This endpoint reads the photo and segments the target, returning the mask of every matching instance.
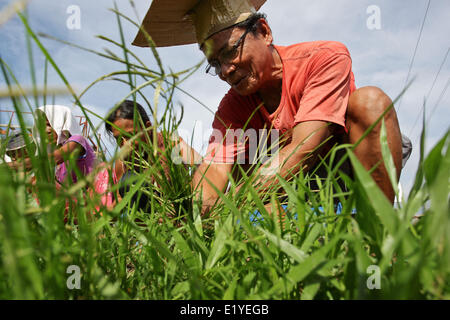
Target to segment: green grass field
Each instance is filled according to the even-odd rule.
[[[221,204],[214,208],[210,218],[202,218],[189,183],[191,172],[183,166],[169,162],[170,183],[163,177],[160,159],[156,156],[144,164],[145,172],[137,177],[128,196],[111,211],[103,208],[101,214],[92,215],[99,198],[86,196],[86,188],[92,185],[93,174],[61,192],[56,191],[52,170],[54,166],[41,149],[38,156],[32,156],[36,185],[31,184],[30,175],[10,170],[6,165],[0,165],[0,299],[450,299],[450,224],[449,205],[450,139],[448,131],[426,155],[424,151],[425,129],[422,130],[421,157],[414,184],[408,196],[394,209],[355,157],[349,144],[333,149],[323,163],[328,171],[328,178],[320,182],[320,192],[311,192],[307,186],[315,179],[314,175],[301,175],[291,181],[279,180],[287,196],[283,198],[274,192],[268,192],[262,199],[251,183],[253,176],[246,177],[239,193],[233,192],[238,182],[231,182],[231,192],[221,195]],[[87,90],[92,90],[104,80],[114,78],[130,88],[129,96],[123,98],[145,101],[154,116],[161,114],[156,124],[166,138],[177,128],[181,119],[174,119],[172,98],[180,83],[200,66],[174,74],[165,70],[154,47],[155,66],[147,67],[124,45],[123,36],[116,46],[124,53],[122,57],[89,49],[94,54],[123,63],[123,70],[94,81]],[[44,92],[35,91],[35,99],[31,101],[23,94],[10,67],[1,59],[2,74],[10,92],[0,99],[9,99],[18,113],[20,125],[24,130],[26,125],[20,113],[37,108],[37,97],[50,101],[54,92],[43,79]],[[106,117],[84,108],[76,94],[35,33],[29,27],[25,17],[21,15],[30,42],[38,46],[46,59],[46,65],[57,72],[73,99],[77,110],[89,119],[102,119]],[[354,182],[329,165],[338,149],[343,149],[356,170]],[[281,198],[287,205],[285,221],[281,223],[264,209],[264,201],[277,206]],[[131,195],[144,193],[151,199],[149,212],[138,211],[131,204]],[[66,272],[71,265],[77,266],[81,274],[80,289],[71,289],[73,272]],[[395,175],[385,136],[381,134],[385,163],[391,174]],[[259,210],[264,220],[257,223],[249,221],[249,213]],[[155,97],[146,97],[139,91],[148,86],[154,87]],[[343,205],[342,213],[335,215],[333,203],[337,198]],[[350,192],[339,191],[337,182],[341,179],[347,182]],[[64,223],[65,202],[70,201],[69,222]],[[128,19],[117,12],[117,25],[121,36],[121,21]],[[160,186],[145,185],[151,176],[155,177]],[[412,224],[413,216],[421,211],[424,215],[416,224]],[[165,155],[169,160],[172,149],[168,148]],[[37,206],[30,189],[39,201]],[[152,145],[141,147],[153,151]],[[351,216],[352,209],[356,209],[357,215]],[[0,155],[4,154],[4,143]]]

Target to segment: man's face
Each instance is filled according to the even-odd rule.
[[[226,82],[239,94],[243,96],[255,93],[263,86],[266,81],[270,80],[270,62],[271,54],[270,45],[272,40],[271,35],[265,34],[259,31],[255,34],[249,32],[245,35],[246,30],[238,27],[225,30],[214,35],[205,42],[202,49],[210,63],[220,62],[220,70],[219,77]],[[236,49],[236,53],[232,54],[233,47],[241,40]],[[229,61],[221,59],[228,56],[235,57]]]

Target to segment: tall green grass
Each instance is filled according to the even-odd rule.
[[[356,158],[350,145],[335,147],[322,162],[328,173],[327,179],[316,181],[315,175],[300,175],[289,181],[278,178],[286,196],[281,198],[274,190],[261,196],[251,183],[254,175],[244,176],[243,181],[231,181],[230,192],[220,195],[221,201],[212,211],[209,218],[202,217],[189,183],[193,169],[168,161],[169,180],[163,173],[162,157],[170,160],[173,148],[169,142],[181,119],[175,118],[173,97],[176,90],[188,95],[178,86],[202,64],[180,72],[166,71],[154,46],[149,50],[155,57],[154,66],[146,66],[125,44],[121,24],[133,21],[114,9],[117,20],[119,40],[98,37],[116,46],[120,54],[84,48],[101,58],[117,61],[122,68],[94,81],[86,90],[93,90],[107,80],[115,80],[130,88],[129,94],[122,99],[135,99],[146,104],[155,123],[153,130],[161,131],[169,148],[155,154],[155,142],[140,147],[151,155],[149,159],[141,159],[138,152],[133,160],[142,163],[143,173],[137,175],[127,196],[112,211],[101,207],[101,214],[93,214],[100,197],[88,197],[86,189],[92,185],[95,173],[60,191],[55,190],[53,171],[54,164],[43,149],[32,157],[36,184],[31,184],[30,173],[16,172],[0,164],[0,299],[443,299],[450,299],[450,251],[449,180],[450,164],[449,133],[445,134],[429,153],[425,154],[425,127],[422,132],[419,163],[414,184],[407,198],[394,209]],[[106,119],[82,106],[81,95],[76,94],[24,16],[20,15],[28,38],[36,44],[49,66],[60,76],[76,106],[89,120],[94,132],[99,130],[92,125],[91,118]],[[22,129],[27,129],[20,112],[34,109],[38,104],[37,89],[32,103],[25,94],[19,97],[12,90],[22,87],[15,79],[12,69],[2,59],[1,69]],[[355,169],[355,178],[351,179],[331,165],[339,149],[345,153]],[[69,265],[77,265],[81,271],[81,288],[70,290],[67,285]],[[275,207],[281,203],[288,204],[284,221],[268,213],[263,205],[269,201]],[[151,205],[147,213],[137,209],[130,200],[134,194],[147,194]],[[380,289],[368,289],[369,266],[378,266],[380,271]],[[385,164],[391,175],[395,175],[383,128],[381,140]],[[264,220],[254,223],[249,220],[249,214],[258,209]],[[343,211],[336,216],[334,205],[336,199],[343,204]],[[142,88],[153,87],[153,100],[142,93]],[[70,204],[68,222],[64,224],[64,210],[67,200]],[[414,215],[422,210],[424,214],[417,224],[411,224]],[[307,187],[313,182],[320,184],[320,192],[313,192]],[[44,78],[45,100],[52,94]],[[349,191],[339,189],[339,180],[345,180]],[[101,159],[111,164],[119,155],[119,151],[110,159]],[[39,82],[31,69],[34,87]],[[235,193],[238,182],[245,185]],[[148,184],[152,176],[158,184]],[[73,159],[67,159],[74,167]],[[358,213],[352,216],[352,209]]]

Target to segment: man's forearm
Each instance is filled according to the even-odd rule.
[[[210,164],[204,161],[198,168],[194,174],[193,181],[193,188],[196,192],[196,200],[202,202],[202,215],[206,215],[216,203],[219,197],[219,196],[216,190],[223,192],[227,186],[228,180],[227,173],[231,171],[231,165],[227,164]]]
[[[281,176],[283,179],[288,180],[295,176],[301,169],[306,169],[309,167],[307,159],[311,159],[311,156],[308,157],[309,152],[296,152],[296,146],[291,144],[282,149],[274,159],[263,164],[256,173],[257,180],[255,184],[258,188],[260,192],[265,192],[274,186],[279,185],[277,175]]]
[[[301,170],[307,171],[314,166],[317,161],[319,153],[324,142],[330,137],[331,133],[330,127],[324,122],[307,123],[301,124],[294,128],[297,132],[294,131],[292,142],[281,149],[277,155],[267,163],[263,164],[259,169],[257,173],[258,180],[256,185],[260,185],[259,192],[266,192],[272,186],[280,185],[277,176],[278,175],[284,179],[288,180],[294,177]]]

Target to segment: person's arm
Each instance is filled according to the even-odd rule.
[[[223,193],[228,185],[228,173],[231,172],[233,164],[227,163],[211,163],[204,161],[198,168],[194,174],[193,181],[193,186],[194,190],[198,191],[197,200],[201,195],[202,205],[202,215],[208,214],[213,205],[214,205],[219,197],[212,184]]]
[[[182,159],[183,163],[184,163],[190,166],[198,166],[202,161],[202,157],[195,149],[190,146],[180,137],[178,143],[178,145],[180,149],[180,155]]]
[[[257,173],[259,179],[255,184],[261,193],[267,191],[270,186],[274,186],[278,184],[277,174],[287,180],[293,177],[301,170],[307,171],[313,167],[317,162],[320,151],[324,141],[330,137],[335,125],[324,121],[307,121],[297,124],[293,129],[291,142],[280,150],[280,152],[267,162],[260,167]]]
[[[120,181],[122,177],[125,172],[125,170],[123,162],[119,159],[118,158],[115,162],[114,169],[113,168],[116,181],[112,181],[115,183],[120,183]],[[116,204],[116,199],[118,203],[122,201],[122,199],[118,188],[115,193],[116,196],[114,200],[114,207]]]
[[[124,171],[124,166],[123,162],[119,159],[116,159],[114,165],[114,173],[118,182],[119,182],[123,175],[125,170]]]
[[[78,154],[79,156],[83,156],[86,152],[84,148],[78,143],[73,141],[69,141],[69,142],[65,144],[61,147],[54,151],[53,153],[49,154],[49,157],[53,157],[54,160],[57,165],[63,162],[65,157],[72,154]]]
[[[64,157],[75,152],[81,156],[83,156],[85,152],[84,148],[79,144],[75,142],[71,141],[59,148],[53,152],[48,154],[48,158],[53,158],[56,164],[60,164],[64,161]],[[32,162],[30,158],[26,158],[18,161],[9,162],[8,165],[11,168],[16,170],[21,168],[30,169],[32,168]]]
[[[244,127],[246,121],[251,114],[236,112],[236,109],[247,109],[242,107],[246,102],[239,96],[230,90],[221,101],[215,114],[208,146],[206,153],[202,162],[195,172],[192,181],[193,188],[196,192],[196,199],[202,199],[202,215],[208,214],[211,208],[218,202],[219,196],[216,191],[225,192],[228,186],[229,180],[229,174],[231,173],[237,157],[243,145],[236,145],[235,140],[232,135],[238,130]],[[230,134],[231,139],[228,139],[228,134]]]

